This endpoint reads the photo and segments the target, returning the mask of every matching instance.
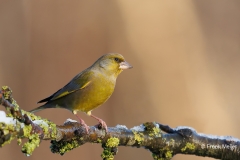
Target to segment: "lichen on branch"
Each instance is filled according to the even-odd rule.
[[[4,111],[0,111],[0,148],[9,143],[16,137],[19,145],[22,145],[22,152],[28,156],[30,156],[39,145],[41,140],[51,140],[51,152],[62,155],[86,143],[100,143],[103,149],[101,157],[106,160],[112,160],[118,151],[118,146],[129,146],[138,148],[143,147],[152,153],[153,160],[166,160],[170,159],[177,154],[189,154],[226,160],[237,160],[240,156],[240,140],[229,136],[214,136],[197,133],[193,128],[187,127],[181,127],[174,128],[155,122],[147,122],[129,129],[123,125],[118,125],[114,127],[109,127],[107,132],[103,129],[101,125],[90,126],[89,133],[86,133],[85,127],[76,121],[69,119],[62,125],[57,125],[50,121],[25,111],[20,108],[12,97],[12,92],[10,88],[6,86],[3,86],[0,92],[0,104],[6,108],[7,115]],[[27,143],[21,144],[23,138],[29,139]]]

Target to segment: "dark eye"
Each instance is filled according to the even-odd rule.
[[[113,59],[117,62],[119,62],[119,58],[115,58]]]

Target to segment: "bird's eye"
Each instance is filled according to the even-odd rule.
[[[119,62],[119,58],[115,58],[113,59],[117,62]]]

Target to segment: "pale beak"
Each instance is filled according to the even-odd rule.
[[[125,69],[130,69],[134,67],[132,66],[128,63],[129,62],[124,61],[122,63],[121,61],[119,68],[124,70]]]

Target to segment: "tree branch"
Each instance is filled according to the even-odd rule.
[[[197,133],[193,128],[187,127],[181,127],[173,128],[154,122],[148,122],[134,127],[130,129],[122,125],[118,125],[115,127],[109,127],[107,132],[98,125],[90,127],[89,134],[87,134],[85,128],[79,123],[73,120],[69,119],[62,125],[57,125],[48,120],[35,115],[20,109],[16,102],[12,97],[12,92],[10,88],[6,86],[3,86],[0,92],[0,104],[6,108],[8,114],[6,115],[4,111],[0,111],[0,145],[1,147],[10,142],[15,138],[17,138],[20,145],[22,139],[26,137],[29,141],[22,145],[22,152],[27,155],[31,155],[35,148],[39,146],[41,140],[51,140],[51,151],[62,155],[69,151],[86,143],[101,143],[103,148],[102,159],[113,159],[115,154],[117,153],[117,146],[143,147],[151,152],[152,152],[153,158],[157,160],[165,160],[170,159],[177,154],[190,154],[200,156],[204,156],[226,160],[235,160],[240,159],[240,151],[239,153],[240,143],[239,139],[228,136],[214,136]]]

